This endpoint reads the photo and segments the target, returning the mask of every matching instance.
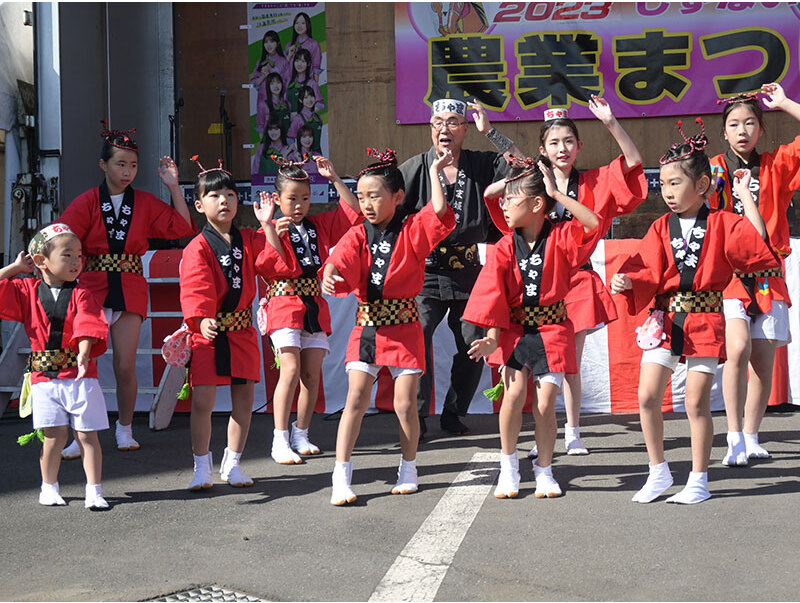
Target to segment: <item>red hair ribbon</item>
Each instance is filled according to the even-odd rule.
[[[220,171],[227,174],[232,177],[231,173],[223,168],[223,164],[222,159],[218,159],[218,167],[209,169],[205,169],[199,161],[199,155],[193,155],[190,159],[198,165],[201,171],[199,172],[198,176],[205,174],[212,171]]]
[[[532,174],[537,167],[537,159],[529,157],[522,158],[511,155],[507,161],[508,165],[514,167],[526,168],[520,173],[510,178],[506,178],[504,182],[508,183]]]
[[[731,104],[745,102],[752,100],[758,100],[758,96],[760,91],[749,93],[740,93],[731,97],[724,98],[716,100],[716,104]]]
[[[103,129],[100,135],[103,138],[111,145],[117,148],[135,151],[138,151],[138,148],[133,140],[126,135],[136,133],[136,129],[127,130],[123,131],[119,130],[110,130],[108,127],[110,123],[106,120],[102,120]],[[110,139],[118,136],[120,136],[124,139],[122,144],[117,144]]]
[[[367,147],[366,151],[368,156],[378,159],[378,162],[365,168],[359,173],[359,177],[365,174],[391,166],[396,160],[396,151],[393,150],[387,147],[383,153],[379,152],[376,148]]]
[[[661,157],[659,163],[663,165],[688,158],[696,151],[702,151],[706,148],[708,141],[705,132],[705,128],[702,120],[699,116],[695,121],[701,126],[701,133],[693,137],[687,137],[682,129],[682,121],[677,121],[677,128],[683,139],[683,142],[674,143],[670,148],[670,151],[674,151],[684,145],[688,145],[688,150],[681,155],[669,157],[670,153],[669,151]]]

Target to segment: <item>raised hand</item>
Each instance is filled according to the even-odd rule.
[[[607,125],[615,118],[608,102],[603,98],[596,95],[591,95],[588,106],[592,113],[603,123]]]
[[[158,171],[160,179],[165,186],[170,187],[178,186],[178,168],[173,159],[169,156],[165,156],[160,159]]]
[[[337,180],[338,176],[331,161],[327,158],[323,156],[313,156],[312,158],[316,163],[320,175],[331,181]]]
[[[491,129],[491,125],[485,110],[479,102],[475,99],[471,102],[467,102],[468,107],[473,111],[472,117],[478,131],[484,134]]]
[[[771,109],[780,108],[783,103],[787,98],[781,85],[777,83],[769,83],[762,86],[761,91],[765,98],[763,99],[764,105]]]
[[[432,162],[431,167],[433,169],[438,173],[438,172],[454,163],[454,159],[452,153],[449,149],[446,149],[440,154],[437,153],[437,158]]]
[[[259,194],[259,199],[254,201],[253,208],[254,213],[259,222],[262,224],[271,222],[275,208],[275,203],[272,197],[265,191],[261,191]]]

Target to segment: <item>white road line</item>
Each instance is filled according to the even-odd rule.
[[[433,601],[442,582],[463,540],[499,473],[499,453],[480,452],[475,454],[465,468],[456,478],[429,515],[389,569],[368,601]]]

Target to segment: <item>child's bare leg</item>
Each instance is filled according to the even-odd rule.
[[[97,432],[95,431],[89,431],[85,432],[77,432],[83,454],[83,465],[87,482],[85,488],[85,507],[94,510],[108,509],[109,505],[103,497],[101,482],[102,474],[102,451]]]
[[[349,388],[346,403],[342,413],[337,433],[336,452],[336,462],[349,462],[356,441],[359,434],[363,417],[369,407],[374,379],[370,374],[356,370],[349,370],[348,374]]]
[[[300,347],[286,347],[278,350],[280,369],[279,378],[273,394],[273,420],[275,429],[284,431],[288,430],[292,402],[300,379],[301,364]]]
[[[689,475],[686,485],[680,492],[667,499],[667,503],[694,504],[707,500],[710,496],[707,483],[707,473],[713,438],[713,426],[710,408],[710,392],[714,378],[713,374],[691,370],[687,372],[685,404],[690,426],[692,457],[692,471]]]
[[[301,387],[298,400],[297,427],[301,429],[309,429],[318,397],[322,365],[327,350],[320,348],[308,348],[301,351],[301,364],[300,379]]]
[[[743,433],[743,417],[748,386],[748,365],[752,350],[749,323],[743,319],[726,319],[726,347],[727,359],[723,368],[723,393],[727,422],[727,431],[726,438],[728,447],[722,463],[729,466],[747,466],[747,455]]]
[[[113,352],[113,366],[116,382],[118,406],[118,423],[122,430],[117,429],[117,442],[120,449],[133,450],[138,449],[139,445],[133,438],[130,427],[133,417],[138,389],[138,383],[136,373],[136,350],[138,345],[142,319],[140,315],[130,312],[123,312],[115,324],[110,327]]]
[[[399,431],[402,456],[404,460],[411,461],[415,460],[418,446],[420,428],[417,408],[416,393],[420,375],[418,373],[404,375],[397,377],[394,383],[394,409],[399,421]]]
[[[350,460],[355,443],[359,434],[363,417],[369,406],[374,379],[370,374],[357,370],[348,370],[348,377],[349,385],[347,399],[341,417],[337,434],[336,449],[336,460],[332,477],[332,489],[331,504],[337,506],[353,502],[357,498],[351,487],[352,467]]]
[[[271,456],[276,463],[283,464],[297,464],[302,462],[299,456],[291,449],[289,437],[289,420],[293,399],[300,379],[301,367],[300,347],[285,347],[278,350],[280,365],[280,373],[273,397],[273,416],[274,426]]]
[[[582,385],[580,369],[587,330],[575,333],[576,353],[578,372],[573,374],[565,374],[563,394],[567,419],[565,427],[565,447],[568,454],[573,455],[583,455],[588,454],[588,450],[583,446],[580,436],[580,417],[582,393]]]
[[[533,411],[535,422],[535,436],[539,454],[536,463],[539,467],[549,466],[552,462],[557,430],[557,425],[555,407],[555,399],[558,389],[555,385],[548,383],[542,383],[535,380],[534,385]]]
[[[216,398],[216,385],[195,385],[192,389],[192,406],[190,416],[190,425],[192,448],[194,454],[198,456],[205,456],[209,451],[212,427],[211,419],[212,413]]]
[[[231,386],[232,409],[228,424],[227,437],[228,441],[227,446],[229,450],[239,453],[243,452],[248,434],[252,416],[254,393],[254,382],[249,380],[245,383]]]
[[[723,394],[726,412],[728,432],[741,432],[748,377],[748,365],[752,351],[749,324],[745,319],[726,319],[726,349],[727,359],[723,368]]]
[[[290,444],[292,448],[302,455],[313,455],[321,453],[320,449],[309,440],[308,432],[312,419],[318,396],[321,376],[321,369],[326,350],[319,348],[308,348],[301,351],[300,392],[298,400],[297,420],[292,424]]]
[[[43,428],[45,439],[40,455],[40,464],[42,479],[46,484],[53,484],[57,483],[59,470],[61,462],[61,451],[66,443],[69,435],[69,426],[58,426]]]
[[[409,494],[418,491],[418,478],[416,466],[416,457],[419,439],[420,427],[417,405],[417,391],[420,375],[419,373],[398,376],[395,380],[394,387],[394,409],[399,421],[399,429],[401,449],[402,453],[397,482],[392,490],[392,494]]]
[[[536,381],[534,385],[534,400],[533,404],[536,427],[536,437],[539,454],[538,458],[533,465],[536,483],[535,498],[552,498],[561,496],[562,491],[558,483],[553,476],[551,466],[557,431],[555,400],[560,387],[548,381]]]
[[[69,426],[59,426],[43,428],[45,439],[40,455],[40,466],[42,478],[42,483],[39,498],[39,504],[47,506],[61,506],[67,504],[59,494],[58,479],[58,473],[61,461],[61,452],[69,436]]]
[[[227,446],[224,452],[220,468],[220,475],[223,480],[236,487],[249,486],[253,484],[253,480],[244,474],[241,470],[239,463],[248,435],[252,414],[254,391],[254,382],[249,380],[242,384],[231,385],[232,411],[229,419],[227,435]]]
[[[499,424],[502,453],[506,455],[517,454],[517,446],[523,418],[522,410],[527,396],[527,384],[530,374],[528,369],[517,370],[506,366],[503,371],[504,393],[499,415]]]
[[[77,433],[79,441],[83,451],[83,465],[87,480],[87,484],[97,485],[101,483],[102,477],[102,451],[99,440],[97,431],[88,431],[84,432],[78,431]]]
[[[758,443],[758,432],[768,404],[772,386],[774,364],[777,347],[776,341],[755,338],[752,342],[752,352],[750,358],[751,371],[744,408],[744,424],[743,429],[747,455],[751,458],[769,458],[769,453]]]
[[[633,502],[648,503],[657,498],[673,485],[673,480],[664,456],[663,425],[662,403],[665,391],[672,374],[671,369],[656,363],[647,363],[640,366],[640,378],[638,392],[640,419],[649,459],[649,474],[646,483],[632,498]]]

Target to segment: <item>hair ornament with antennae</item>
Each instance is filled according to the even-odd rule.
[[[207,169],[205,169],[199,161],[199,155],[192,155],[191,160],[197,164],[201,171],[199,172],[198,176],[205,174],[212,171],[220,171],[227,174],[232,177],[231,173],[223,168],[222,159],[218,159],[218,167]]]
[[[293,161],[280,155],[272,154],[270,157],[279,167],[278,171],[281,176],[290,180],[301,182],[310,180],[307,172],[301,167],[310,160],[308,153],[304,153],[300,161]],[[302,174],[296,175],[290,175],[288,169],[297,167]]]
[[[730,104],[741,103],[753,100],[758,101],[760,90],[755,92],[747,93],[740,93],[736,95],[729,97],[716,100],[716,104]]]
[[[704,123],[699,116],[695,121],[701,126],[701,132],[693,137],[687,137],[682,128],[682,121],[677,120],[677,128],[683,139],[683,142],[679,142],[672,144],[669,151],[661,157],[659,164],[663,165],[688,158],[694,153],[699,151],[702,152],[707,147],[708,141],[705,131]],[[673,155],[670,153],[676,151],[686,145],[686,150],[680,155]]]
[[[382,153],[376,148],[367,147],[366,151],[368,156],[376,158],[379,161],[375,164],[371,165],[364,169],[359,173],[359,177],[366,173],[392,166],[396,161],[396,151],[393,150],[387,147]]]
[[[511,155],[507,161],[508,165],[513,167],[524,168],[522,172],[510,178],[505,178],[505,182],[506,184],[515,180],[522,178],[531,174],[537,169],[537,161],[535,158],[527,157],[522,158]]]
[[[134,151],[138,152],[138,147],[129,135],[136,133],[136,129],[126,130],[110,130],[108,120],[101,120],[103,127],[103,129],[99,135],[107,141],[112,146],[122,149]]]

